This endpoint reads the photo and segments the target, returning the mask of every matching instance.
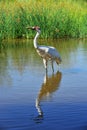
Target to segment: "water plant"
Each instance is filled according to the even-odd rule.
[[[83,2],[81,0],[76,2],[75,0],[50,0],[28,0],[22,1],[24,0],[19,0],[7,1],[9,0],[3,1],[1,0],[0,3],[0,39],[19,38],[23,38],[21,37],[28,38],[32,38],[33,36],[32,32],[28,32],[26,28],[26,26],[30,26],[37,25],[41,26],[42,32],[41,38],[67,38],[65,37],[72,38],[82,38],[87,37],[87,10],[86,8],[87,4],[85,1]],[[82,4],[84,5],[80,4],[80,3],[84,3]]]

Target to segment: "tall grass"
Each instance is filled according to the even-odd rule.
[[[73,38],[82,38],[87,37],[87,10],[86,8],[87,4],[84,0],[84,2],[80,1],[80,3],[75,1],[76,0],[24,0],[18,0],[8,1],[10,0],[4,1],[4,0],[0,2],[0,39],[19,38],[23,38],[21,37],[28,38],[32,38],[33,36],[32,30],[28,32],[26,29],[26,26],[32,26],[37,25],[41,27],[42,31],[41,39],[42,38],[66,38],[64,37]],[[83,2],[83,6],[82,4]]]

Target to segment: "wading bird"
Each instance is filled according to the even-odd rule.
[[[35,30],[37,32],[34,39],[34,46],[37,52],[43,59],[44,66],[46,70],[47,73],[47,64],[50,59],[52,67],[53,73],[54,71],[53,63],[54,61],[58,64],[62,63],[61,62],[61,58],[60,55],[56,49],[56,48],[50,46],[38,45],[37,40],[37,39],[39,36],[41,32],[40,27],[37,26],[33,27],[27,27],[27,29]]]

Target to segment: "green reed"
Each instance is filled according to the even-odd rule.
[[[20,38],[32,38],[34,35],[32,31],[29,31],[25,28],[28,26],[32,26],[37,25],[41,27],[42,33],[41,38],[82,38],[87,37],[87,8],[86,10],[87,3],[85,2],[80,1],[80,3],[75,1],[76,0],[24,0],[26,1],[21,0],[5,1],[5,3],[4,0],[0,2],[0,39]],[[83,6],[82,4],[83,2]]]

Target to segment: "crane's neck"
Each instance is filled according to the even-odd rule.
[[[40,33],[40,32],[39,30],[36,34],[35,38],[34,39],[34,46],[37,50],[38,46],[37,39],[39,37]]]

